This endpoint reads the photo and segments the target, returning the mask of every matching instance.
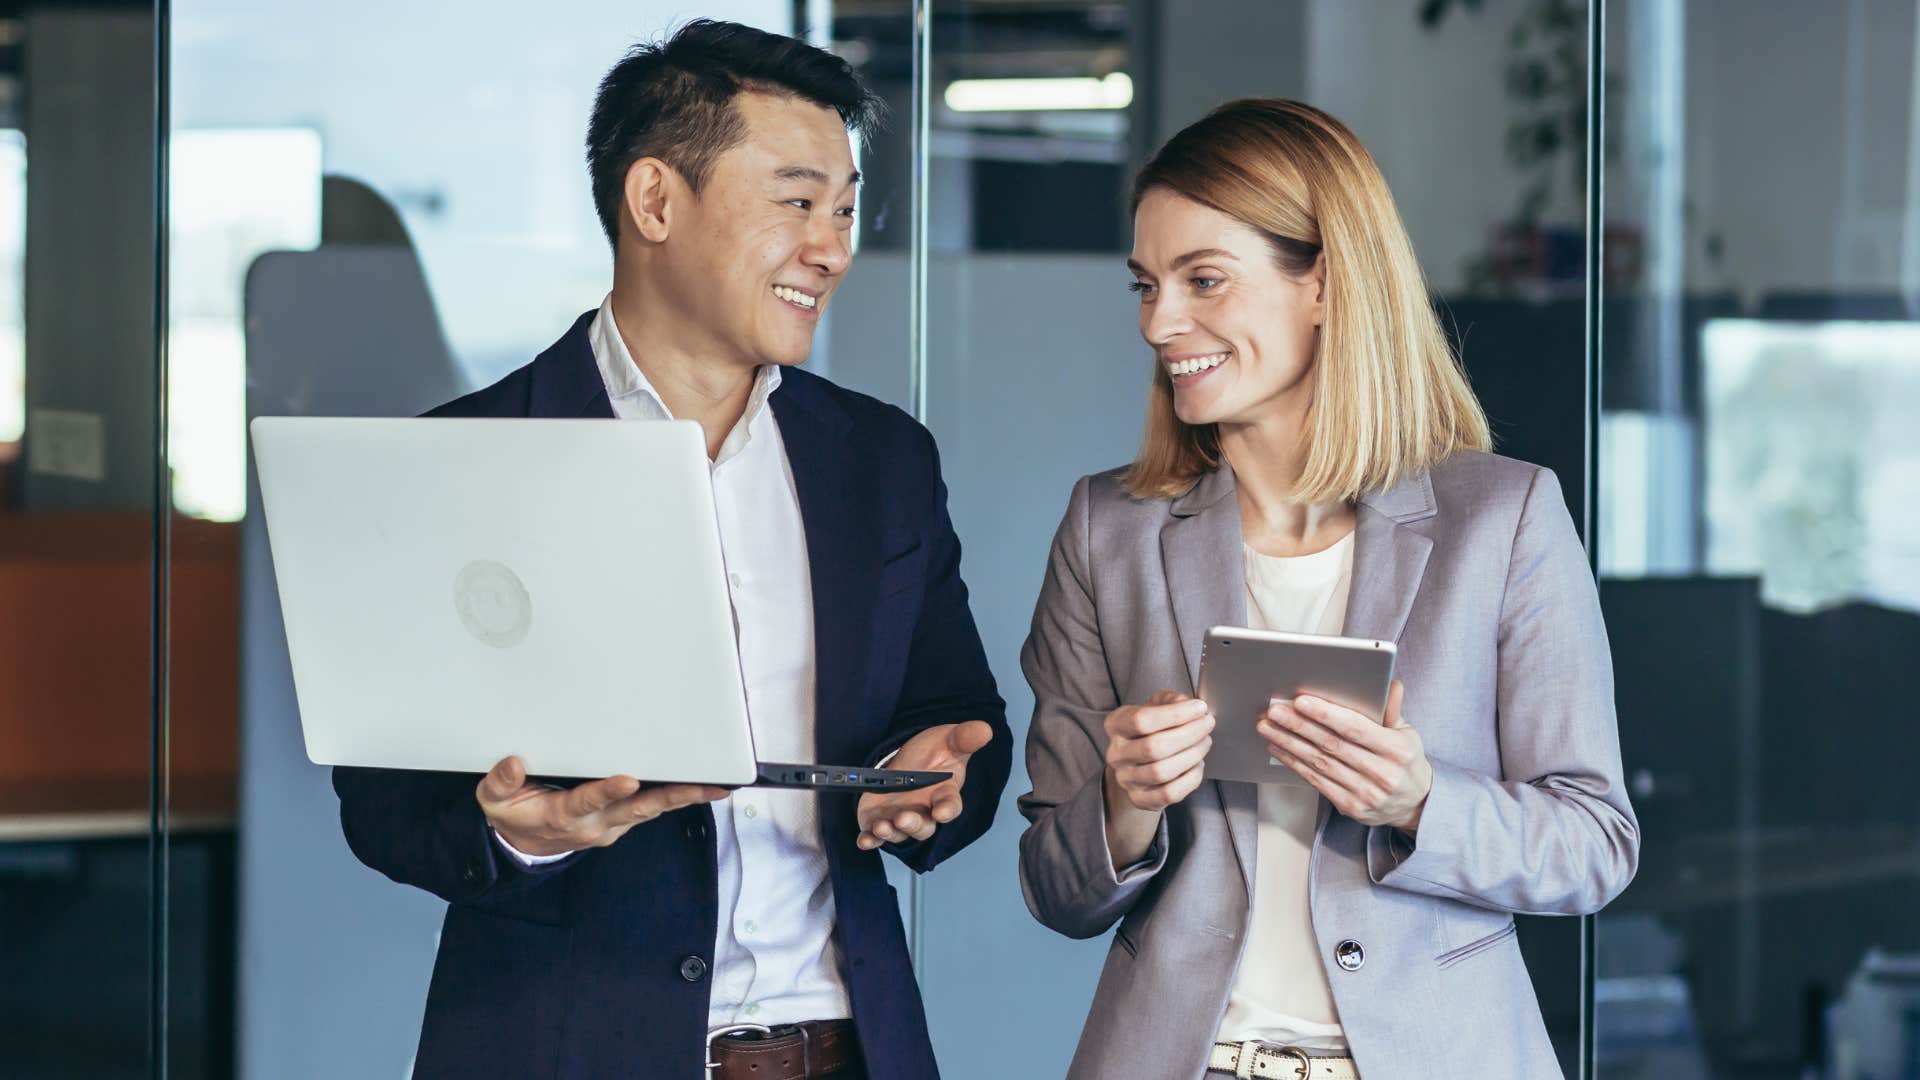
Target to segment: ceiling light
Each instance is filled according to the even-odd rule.
[[[1114,110],[1126,108],[1132,102],[1133,88],[1128,74],[1117,72],[1103,77],[962,79],[950,83],[944,93],[945,105],[956,112]]]

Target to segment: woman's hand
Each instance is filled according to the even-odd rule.
[[[1257,727],[1274,757],[1317,789],[1343,815],[1364,826],[1391,826],[1415,834],[1432,784],[1432,771],[1420,737],[1401,717],[1404,684],[1396,680],[1391,687],[1384,723],[1376,723],[1360,713],[1309,695],[1272,703]]]
[[[1167,689],[1155,693],[1146,706],[1124,706],[1109,713],[1104,722],[1109,742],[1106,759],[1109,780],[1135,808],[1156,812],[1185,799],[1203,779],[1203,760],[1212,744],[1211,733],[1215,722],[1205,702]]]
[[[1211,734],[1215,721],[1204,702],[1169,690],[1161,690],[1145,706],[1124,706],[1108,713],[1104,725],[1108,740],[1103,786],[1108,850],[1116,872],[1145,858],[1156,836],[1162,811],[1188,797],[1201,783],[1204,773],[1203,760],[1212,744]]]

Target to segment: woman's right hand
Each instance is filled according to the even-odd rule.
[[[1147,705],[1118,707],[1107,715],[1104,725],[1108,740],[1104,780],[1106,829],[1109,852],[1116,872],[1145,858],[1158,831],[1161,812],[1167,807],[1181,802],[1198,787],[1204,776],[1203,760],[1212,744],[1211,733],[1216,723],[1205,702],[1168,689],[1154,694]]]
[[[1135,808],[1157,812],[1188,797],[1202,781],[1204,757],[1210,749],[1215,721],[1205,702],[1168,689],[1155,693],[1146,706],[1123,706],[1107,714],[1104,727],[1109,740],[1106,761],[1109,779]]]

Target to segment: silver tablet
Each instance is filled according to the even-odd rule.
[[[1392,642],[1215,626],[1206,633],[1199,676],[1199,697],[1207,702],[1216,721],[1212,747],[1205,761],[1205,777],[1211,779],[1306,786],[1306,782],[1273,758],[1255,726],[1271,700],[1310,694],[1355,710],[1379,722],[1383,717],[1393,677],[1396,648]]]

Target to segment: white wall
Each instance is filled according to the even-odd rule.
[[[1490,226],[1511,216],[1525,184],[1506,162],[1503,143],[1507,121],[1504,81],[1507,30],[1528,0],[1486,0],[1481,11],[1457,10],[1435,31],[1424,30],[1417,17],[1418,0],[1309,0],[1307,21],[1307,100],[1341,118],[1370,150],[1385,175],[1431,285],[1442,294],[1459,290],[1466,261],[1485,250]],[[1556,202],[1548,220],[1581,221],[1576,179],[1568,168],[1555,188]]]
[[[1913,141],[1916,128],[1916,5],[1913,0],[1842,0],[1808,3],[1719,0],[1617,0],[1609,5],[1614,148],[1623,154],[1649,135],[1635,130],[1634,94],[1650,93],[1647,57],[1634,53],[1631,26],[1681,2],[1683,124],[1684,284],[1691,291],[1733,290],[1749,298],[1780,289],[1894,290],[1901,284],[1903,246],[1920,251]],[[1419,0],[1308,0],[1307,99],[1342,117],[1368,145],[1388,178],[1427,274],[1440,292],[1457,290],[1464,261],[1483,249],[1489,225],[1512,214],[1522,186],[1502,146],[1510,113],[1504,88],[1508,30],[1529,0],[1487,0],[1480,11],[1455,10],[1437,32],[1424,31],[1414,17]],[[1609,158],[1609,220],[1646,223],[1648,176],[1631,174],[1624,155]],[[1577,177],[1563,169],[1549,220],[1578,225],[1584,217]],[[1708,254],[1714,236],[1723,254]],[[1656,167],[1643,157],[1632,168]]]
[[[1915,112],[1916,4],[1911,0],[1836,0],[1826,3],[1754,3],[1749,0],[1695,0],[1687,5],[1687,190],[1694,219],[1689,228],[1689,285],[1697,289],[1730,288],[1747,295],[1785,288],[1891,290],[1899,288],[1901,242],[1920,226],[1920,206],[1908,203],[1911,147],[1919,117]],[[1725,254],[1715,263],[1702,250],[1706,235],[1722,236]]]

